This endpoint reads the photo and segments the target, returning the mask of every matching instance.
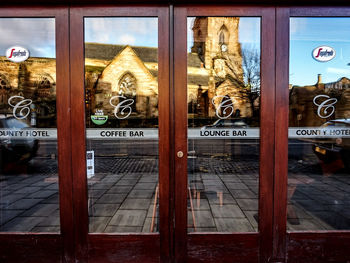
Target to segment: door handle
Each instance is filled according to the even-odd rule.
[[[182,158],[184,154],[183,153],[182,151],[178,151],[177,153],[177,157]]]

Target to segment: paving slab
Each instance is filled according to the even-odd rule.
[[[243,219],[239,218],[240,219],[220,218],[215,218],[215,223],[217,227],[218,232],[254,232],[254,228],[251,225],[247,219]]]
[[[237,204],[236,200],[233,198],[231,194],[222,194],[222,204],[220,198],[220,193],[205,193],[205,195],[203,195],[203,198],[206,197],[209,203],[212,204],[224,205],[225,204]]]
[[[133,190],[129,193],[128,198],[144,199],[142,198],[148,199],[152,198],[152,197],[155,192],[154,190]]]
[[[32,229],[32,232],[37,233],[43,232],[56,233],[60,233],[60,227],[58,226],[47,226],[41,227],[37,226]]]
[[[146,217],[147,211],[143,210],[118,210],[109,223],[109,225],[122,226],[137,226],[142,227],[145,221]]]
[[[26,210],[1,210],[0,213],[0,225],[2,225],[16,217],[24,212]],[[2,226],[0,226],[0,231],[2,231]]]
[[[127,210],[137,209],[135,210],[143,209],[147,210],[151,202],[151,199],[131,199],[127,198],[122,204],[120,208],[121,209],[129,209]]]
[[[240,207],[243,211],[258,211],[258,199],[236,199],[237,202]]]
[[[4,225],[1,227],[2,231],[7,231],[5,232],[11,231],[18,232],[31,232],[33,228],[39,224],[43,219],[42,217],[17,217],[15,218]]]
[[[126,194],[103,194],[96,202],[96,203],[103,204],[117,204],[122,203],[126,196]]]
[[[107,233],[141,233],[143,227],[127,226],[114,226],[108,225],[104,232]]]
[[[115,185],[119,186],[123,185],[123,186],[127,185],[131,185],[134,186],[137,182],[139,180],[133,179],[122,179],[118,181]]]
[[[44,199],[27,199],[23,198],[13,203],[7,207],[7,209],[12,210],[25,210],[29,209],[43,200]]]
[[[30,209],[25,211],[21,216],[26,216],[30,217],[32,216],[45,217],[49,216],[54,212],[59,209],[59,206],[56,204],[38,204],[36,205]]]
[[[108,217],[108,216],[112,217],[116,212],[120,205],[121,204],[94,204],[91,208],[89,212],[90,212],[90,216],[97,217]]]
[[[226,204],[226,205],[219,206],[221,205],[212,205],[210,206],[212,213],[215,218],[245,218],[245,216],[244,214],[238,205],[234,205]]]
[[[106,192],[109,194],[115,194],[128,193],[133,189],[133,185],[123,186],[125,185],[116,185],[112,187]]]
[[[238,189],[230,191],[230,192],[234,198],[239,199],[257,199],[258,197],[255,193],[248,189]]]
[[[52,215],[48,217],[41,217],[40,216],[41,220],[37,225],[38,226],[59,226],[60,224],[60,219],[59,215]]]
[[[94,186],[89,187],[90,192],[92,190],[108,190],[115,184],[111,183],[103,183],[99,182],[94,184],[92,185]]]
[[[248,188],[245,184],[241,183],[230,183],[226,184],[226,186],[231,192],[231,190],[244,189],[248,189]]]
[[[287,221],[287,229],[291,231],[297,231],[314,230],[326,230],[326,228],[322,226],[319,222],[313,219],[300,219],[299,222],[299,224],[292,224]]]
[[[42,189],[43,188],[39,187],[28,186],[26,187],[21,188],[14,192],[14,194],[31,194],[36,192]]]
[[[215,227],[215,223],[214,222],[213,217],[210,211],[202,210],[196,210],[198,211],[194,211],[194,214],[196,223],[196,227],[203,228],[211,228]],[[188,225],[189,227],[193,227],[193,219],[191,211],[188,211]]]
[[[59,193],[55,190],[40,190],[28,196],[30,198],[41,198],[43,199],[51,197],[53,195]]]
[[[8,195],[4,197],[0,197],[0,204],[4,204],[6,205],[5,207],[19,200],[20,200],[27,196],[24,194],[12,194]]]
[[[109,220],[110,222],[111,217],[89,217],[89,232],[92,233],[103,233],[107,227],[108,225]]]
[[[145,183],[137,183],[134,187],[134,189],[139,190],[154,190],[156,187],[156,183],[153,182],[149,183],[143,182]]]
[[[59,193],[55,194],[51,196],[50,197],[43,200],[42,203],[50,203],[59,204],[59,194],[57,194]]]

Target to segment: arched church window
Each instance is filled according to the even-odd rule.
[[[48,97],[50,96],[51,86],[51,82],[48,78],[44,76],[39,79],[37,87],[37,95],[40,97]]]
[[[119,87],[119,95],[122,95],[128,97],[132,97],[136,96],[136,78],[130,73],[125,73],[121,79],[120,79],[118,87]]]
[[[134,102],[131,106],[133,112],[136,112],[136,89],[137,91],[136,79],[132,74],[128,72],[129,73],[125,73],[118,83],[119,92],[118,92],[120,96],[124,96],[126,100],[127,99],[132,99]]]
[[[10,85],[5,75],[1,74],[0,75],[0,104],[6,104],[8,99],[8,94],[10,89]]]
[[[227,27],[224,25],[222,25],[219,31],[219,44],[221,48],[223,45],[227,46],[229,37],[229,33]]]

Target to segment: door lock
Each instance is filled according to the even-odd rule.
[[[182,158],[184,154],[183,153],[182,151],[178,151],[177,153],[177,157]]]

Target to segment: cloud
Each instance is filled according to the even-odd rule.
[[[136,40],[134,36],[128,35],[127,34],[125,35],[120,36],[119,41],[120,44],[129,45],[134,45]]]
[[[307,18],[294,18],[290,19],[290,34],[293,35],[301,31],[304,31],[307,26]]]
[[[327,73],[341,74],[345,75],[343,74],[350,74],[350,69],[338,68],[328,67],[327,69]]]
[[[92,42],[112,44],[125,44],[143,46],[149,46],[156,47],[158,44],[158,18],[143,18],[139,17],[135,18],[129,17],[130,18],[122,17],[116,17],[112,18],[85,18],[85,42]]]
[[[260,29],[260,18],[240,18],[239,27],[239,42],[243,44],[248,43],[258,45],[260,44],[260,38],[261,34]]]
[[[36,57],[53,57],[55,54],[55,20],[52,18],[0,18],[0,34],[2,37],[0,40],[0,55],[5,55],[6,50],[10,47],[14,45],[18,45],[22,46],[26,48],[30,51],[31,56]]]

